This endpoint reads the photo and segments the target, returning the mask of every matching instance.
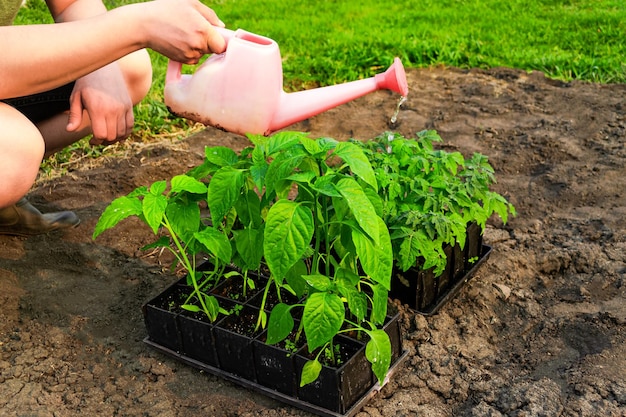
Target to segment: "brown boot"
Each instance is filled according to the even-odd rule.
[[[65,211],[43,214],[33,206],[24,198],[23,198],[14,205],[4,208],[0,208],[0,234],[23,236],[42,234],[55,230],[72,227],[76,227],[81,221],[74,212],[69,211]]]

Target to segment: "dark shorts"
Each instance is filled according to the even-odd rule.
[[[71,83],[61,87],[45,92],[32,95],[2,100],[1,101],[10,105],[15,108],[27,117],[34,123],[40,122],[65,111],[69,110],[69,99],[75,83]]]

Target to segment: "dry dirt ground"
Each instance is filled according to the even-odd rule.
[[[389,123],[399,96],[379,91],[292,127],[319,136],[366,139],[392,129],[408,136],[427,128],[439,130],[446,148],[468,154],[477,151],[489,156],[499,181],[495,188],[517,206],[519,216],[504,226],[493,218],[485,234],[486,242],[494,247],[490,259],[452,302],[431,318],[403,311],[404,345],[411,353],[389,384],[365,406],[357,416],[626,416],[626,86],[556,82],[539,74],[507,69],[461,71],[452,69],[409,70],[410,95],[393,127]],[[239,150],[247,140],[209,128],[182,141],[163,141],[131,149],[126,156],[101,160],[102,164],[37,185],[29,197],[44,211],[62,208],[75,210],[83,220],[77,229],[32,238],[0,237],[0,416],[263,416],[311,416],[306,413],[196,370],[153,351],[141,341],[145,335],[140,308],[143,302],[173,281],[159,253],[142,253],[138,248],[152,240],[149,233],[132,220],[92,241],[91,233],[99,215],[112,199],[150,182],[184,172],[202,159],[204,145],[222,144]]]

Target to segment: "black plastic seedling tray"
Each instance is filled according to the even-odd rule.
[[[357,414],[368,401],[379,392],[382,387],[377,381],[359,400],[357,400],[345,414],[337,413],[271,389],[218,368],[210,366],[196,360],[187,357],[151,341],[147,336],[143,341],[151,347],[160,352],[176,359],[181,362],[211,374],[222,378],[271,398],[323,417],[352,417]],[[386,377],[385,384],[394,374],[408,355],[408,351],[403,351],[399,358],[394,362],[390,368]]]

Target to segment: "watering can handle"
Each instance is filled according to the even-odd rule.
[[[167,69],[166,78],[166,83],[177,82],[181,80],[182,63],[173,60],[169,60]],[[235,34],[235,31],[228,29],[215,26],[214,25],[214,29],[224,38],[227,46],[231,38],[233,38]]]

